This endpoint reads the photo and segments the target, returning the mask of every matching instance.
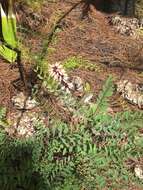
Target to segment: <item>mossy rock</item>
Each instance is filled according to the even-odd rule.
[[[143,18],[143,0],[136,0],[135,7],[135,15],[139,18]]]

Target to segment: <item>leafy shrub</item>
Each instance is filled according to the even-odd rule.
[[[143,147],[142,137],[139,130],[142,129],[143,113],[139,112],[129,112],[119,113],[113,116],[110,115],[107,111],[108,105],[107,101],[113,90],[112,84],[112,80],[109,78],[106,82],[101,93],[100,93],[96,103],[79,108],[79,114],[83,114],[84,119],[75,126],[59,121],[51,121],[49,127],[45,126],[41,123],[37,123],[35,127],[36,133],[32,138],[24,139],[11,139],[2,128],[0,131],[0,166],[1,170],[0,175],[0,185],[1,189],[10,190],[23,189],[46,190],[78,190],[85,189],[90,190],[107,188],[108,189],[126,189],[130,183],[138,183],[141,187],[143,184],[134,175],[132,171],[133,168],[127,164],[129,160],[138,161],[143,155],[142,147]]]

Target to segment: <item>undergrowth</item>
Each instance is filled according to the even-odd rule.
[[[6,120],[6,108],[0,106],[0,125],[1,127],[5,127],[9,124],[8,123]]]
[[[78,111],[77,117],[82,115],[82,119],[77,124],[73,126],[60,120],[51,120],[48,127],[41,123],[37,123],[35,127],[36,132],[32,138],[20,139],[8,137],[3,127],[0,128],[0,166],[1,170],[0,175],[0,188],[6,190],[28,189],[32,190],[79,190],[84,189],[88,190],[103,189],[127,189],[130,184],[137,184],[143,187],[142,181],[136,178],[133,171],[136,162],[139,162],[143,155],[143,139],[140,131],[142,127],[143,117],[143,113],[139,112],[130,112],[118,113],[113,116],[108,113],[108,97],[112,96],[113,89],[111,77],[106,82],[101,93],[99,95],[96,102],[80,107]],[[0,120],[3,118],[4,112],[1,112]],[[134,165],[130,164],[132,160]]]
[[[63,64],[66,70],[67,69],[68,71],[73,70],[78,68],[85,69],[86,69],[90,71],[98,71],[102,69],[95,63],[94,64],[87,60],[82,57],[78,56],[73,56],[69,58],[64,61]]]
[[[143,156],[143,141],[141,132],[143,120],[143,112],[125,112],[112,115],[108,112],[109,105],[108,102],[108,98],[113,94],[113,87],[112,80],[110,77],[105,84],[95,103],[84,104],[75,99],[68,94],[65,97],[62,95],[64,103],[71,112],[71,120],[75,118],[76,122],[72,121],[68,123],[61,120],[51,119],[49,122],[49,127],[37,121],[35,128],[35,132],[32,137],[20,139],[7,134],[6,129],[8,126],[6,119],[6,111],[4,108],[0,108],[0,166],[1,170],[0,175],[0,189],[7,190],[17,190],[21,189],[28,190],[79,190],[126,189],[132,184],[138,184],[142,189],[143,185],[141,180],[135,177],[134,170],[136,163],[139,163]],[[49,41],[45,41],[40,56],[37,52],[35,71],[39,79],[44,83],[42,85],[53,95],[59,86],[57,81],[53,80],[52,76],[49,75],[49,65],[46,60]],[[65,69],[70,70],[78,68],[82,68],[92,70],[97,70],[99,69],[96,64],[94,65],[87,61],[86,61],[79,57],[71,57],[63,63]],[[70,85],[70,81],[66,81],[68,77],[60,66],[65,76],[59,71],[59,78],[61,83]],[[33,3],[33,9],[39,9],[40,1],[34,1],[26,0],[28,4]],[[24,56],[28,58],[27,48],[25,48]],[[57,38],[55,36],[53,43],[56,43]],[[59,29],[54,32],[59,32]]]

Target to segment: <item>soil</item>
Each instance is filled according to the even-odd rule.
[[[110,26],[107,18],[110,15],[97,10],[92,5],[86,17],[82,18],[82,14],[84,5],[80,4],[72,10],[59,24],[54,36],[52,42],[48,47],[54,50],[48,54],[47,58],[49,63],[53,63],[57,61],[63,61],[73,56],[79,56],[86,60],[90,61],[97,68],[93,71],[89,69],[76,69],[69,74],[73,76],[80,76],[85,81],[89,82],[96,97],[102,87],[102,85],[109,75],[113,76],[115,82],[122,78],[129,80],[136,83],[143,83],[143,73],[142,75],[143,67],[143,42],[142,38],[136,39],[132,37],[122,36],[116,33],[113,27]],[[24,32],[20,30],[19,34],[28,48],[35,54],[42,49],[43,38],[45,39],[51,31],[52,27],[63,13],[65,13],[75,4],[72,2],[65,1],[58,3],[47,3],[43,5],[38,13],[32,13],[32,10],[24,5],[23,6],[17,5],[18,16],[19,24],[24,27],[27,27],[26,30],[31,32]],[[22,87],[18,85],[18,89],[13,85],[15,80],[19,78],[18,68],[7,63],[1,59],[0,62],[1,65],[0,70],[1,75],[0,78],[0,105],[6,106],[10,111],[12,108],[11,101],[11,97],[19,91],[17,90],[23,91]],[[130,108],[131,109],[139,109],[135,106],[129,104],[117,95],[115,94],[112,98],[111,105],[114,111],[118,111]],[[27,71],[31,65],[31,64],[24,57],[23,62]],[[38,19],[39,17],[39,22],[33,22]],[[38,37],[40,33],[41,38]]]

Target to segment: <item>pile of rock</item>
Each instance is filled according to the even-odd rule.
[[[143,29],[143,19],[132,18],[122,17],[118,15],[116,16],[112,16],[108,17],[109,23],[110,25],[114,26],[115,30],[122,35],[128,36],[132,36],[136,37],[137,35],[137,30],[142,29]]]
[[[119,92],[122,96],[125,99],[129,102],[135,105],[139,105],[138,106],[141,110],[143,107],[143,93],[142,88],[143,84],[136,84],[129,82],[131,81],[125,80],[119,80],[121,81],[117,82],[117,92]]]

